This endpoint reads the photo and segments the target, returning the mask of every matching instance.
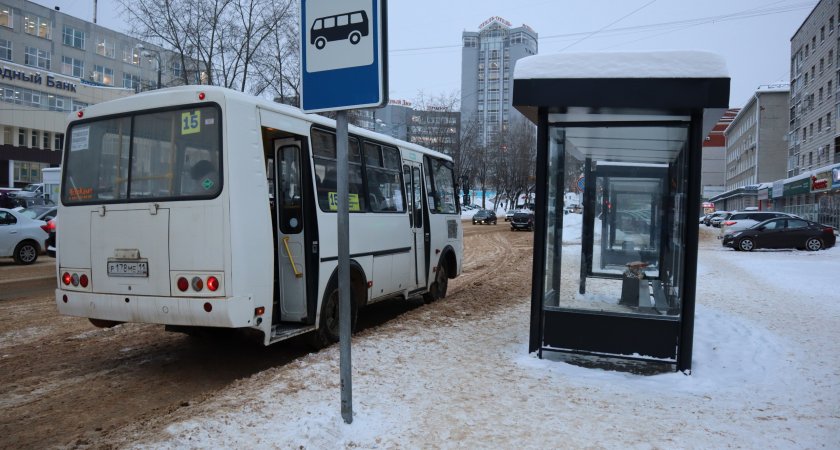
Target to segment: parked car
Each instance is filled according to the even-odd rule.
[[[742,251],[751,251],[758,248],[787,248],[806,249],[812,251],[833,247],[837,241],[833,227],[799,218],[784,217],[771,219],[761,222],[749,228],[725,235],[721,245]]]
[[[728,211],[719,211],[712,214],[709,220],[709,225],[719,228],[722,222],[728,218],[732,213]]]
[[[0,208],[5,208],[10,209],[16,206],[14,193],[20,190],[16,188],[0,188]]]
[[[496,225],[497,219],[495,212],[488,210],[482,209],[475,213],[472,219],[473,225],[480,224],[491,224]]]
[[[743,212],[739,211],[735,211],[725,220],[721,224],[721,237],[744,229],[749,228],[758,223],[770,219],[783,217],[800,218],[799,216],[781,212],[763,211],[747,211]]]
[[[10,193],[11,198],[29,198],[44,197],[44,183],[34,183],[26,186],[21,190]]]
[[[31,264],[36,261],[48,237],[45,222],[29,218],[16,211],[5,209],[0,209],[0,257],[13,257],[18,264]]]
[[[38,205],[25,208],[19,211],[22,214],[30,218],[47,222],[55,217],[57,213],[57,207],[48,205]]]
[[[510,210],[508,210],[505,215],[505,221],[510,221],[514,215],[516,211],[512,209]]]
[[[511,221],[511,231],[523,230],[534,231],[534,214],[529,211],[517,211],[514,215]]]

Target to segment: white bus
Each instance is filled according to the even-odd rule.
[[[334,121],[226,89],[206,86],[186,86],[155,91],[94,105],[76,113],[67,124],[59,212],[56,303],[61,314],[90,318],[96,326],[111,326],[123,322],[157,323],[187,333],[201,326],[260,330],[266,345],[308,332],[320,347],[338,340],[336,185],[336,149]],[[349,159],[351,288],[354,326],[359,308],[385,298],[423,296],[427,302],[446,296],[448,280],[462,273],[463,236],[451,159],[442,153],[350,126]]]

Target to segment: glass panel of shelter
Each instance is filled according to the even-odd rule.
[[[613,123],[583,125],[551,126],[549,131],[548,184],[545,251],[546,259],[544,305],[549,308],[649,315],[679,315],[681,304],[679,287],[682,265],[676,263],[684,238],[682,199],[687,185],[678,160],[684,159],[688,132],[687,124],[679,123],[626,127]],[[564,194],[583,188],[583,213],[564,213]]]

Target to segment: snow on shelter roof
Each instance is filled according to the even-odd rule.
[[[725,61],[720,55],[703,51],[655,51],[651,52],[609,52],[569,53],[546,55],[536,55],[517,60],[514,72],[514,79],[566,79],[570,78],[585,79],[619,78],[623,79],[632,78],[730,78]]]

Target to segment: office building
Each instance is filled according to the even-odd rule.
[[[481,24],[478,31],[463,31],[461,86],[461,123],[464,128],[469,121],[476,120],[479,124],[479,143],[490,147],[499,142],[499,135],[505,132],[513,119],[524,119],[512,106],[513,73],[515,62],[521,58],[537,54],[538,48],[538,34],[526,25],[514,28],[508,21],[500,17],[491,17]]]
[[[0,99],[3,103],[0,109],[0,187],[18,187],[41,180],[40,169],[60,164],[63,135],[68,114],[92,104],[133,94],[138,91],[182,83],[185,75],[179,58],[161,48],[98,25],[25,0],[0,0]]]

